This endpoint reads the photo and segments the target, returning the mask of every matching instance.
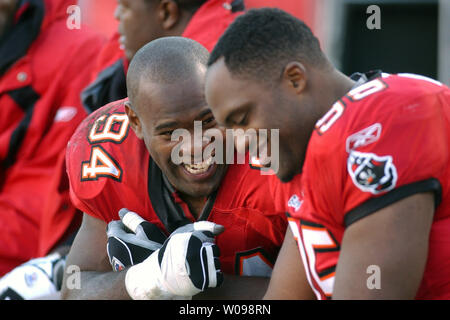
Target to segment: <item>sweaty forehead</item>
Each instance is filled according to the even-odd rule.
[[[217,118],[226,117],[226,114],[241,106],[250,103],[261,94],[260,87],[256,82],[241,76],[231,74],[222,58],[219,60],[208,69],[205,86],[205,93],[207,101],[213,110],[213,111]]]
[[[138,98],[136,102],[138,106],[138,112],[140,116],[144,117],[153,124],[157,123],[163,120],[182,120],[189,117],[192,114],[198,113],[202,108],[206,108],[206,103],[204,95],[204,83],[203,79],[195,77],[194,78],[181,80],[173,84],[164,84],[153,82],[141,82],[139,89]]]

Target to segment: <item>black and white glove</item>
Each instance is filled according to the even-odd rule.
[[[208,221],[202,221],[186,225],[175,230],[165,242],[162,247],[153,253],[144,261],[131,267],[126,274],[125,280],[126,288],[131,298],[138,300],[169,299],[178,299],[182,297],[189,299],[193,296],[207,289],[220,286],[223,281],[223,275],[220,269],[219,258],[220,254],[219,249],[214,242],[214,237],[218,235],[224,231],[224,227]]]
[[[124,208],[119,211],[120,220],[113,221],[108,224],[107,229],[108,242],[107,243],[107,251],[110,262],[114,271],[120,271],[127,267],[143,262],[147,258],[155,251],[159,249],[167,238],[161,230],[155,225],[143,219],[136,213]]]
[[[17,267],[5,275],[0,280],[0,300],[28,300],[39,299],[54,296],[61,288],[63,275],[65,264],[65,256],[55,253],[42,258],[33,259]]]

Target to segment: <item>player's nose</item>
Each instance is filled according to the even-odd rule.
[[[209,137],[202,135],[201,137],[199,136],[191,135],[191,139],[183,140],[180,151],[185,163],[189,159],[190,163],[199,163],[203,161],[203,154],[207,146],[212,142]]]

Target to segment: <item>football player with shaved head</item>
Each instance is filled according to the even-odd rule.
[[[282,243],[287,225],[285,214],[268,195],[270,190],[259,170],[252,169],[248,164],[224,164],[212,160],[212,155],[204,152],[213,143],[194,134],[194,121],[200,122],[203,134],[213,129],[221,132],[204,98],[204,82],[209,54],[205,48],[195,41],[179,37],[168,37],[152,41],[137,52],[132,61],[127,75],[128,99],[118,101],[101,108],[89,116],[79,127],[69,143],[66,160],[73,203],[85,213],[82,225],[67,259],[67,266],[76,265],[81,269],[81,288],[72,288],[64,281],[62,296],[67,299],[164,299],[189,298],[203,291],[202,298],[239,298],[254,299],[262,296],[267,288],[272,267]],[[179,128],[191,133],[191,138],[181,141],[182,162],[176,164],[172,155],[175,148],[181,144],[171,136]],[[196,147],[201,151],[202,159],[194,158]],[[66,278],[71,275],[68,268]]]

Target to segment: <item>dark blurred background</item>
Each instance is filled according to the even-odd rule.
[[[305,21],[313,30],[321,41],[323,48],[337,67],[347,74],[359,71],[378,69],[391,73],[404,72],[422,74],[450,84],[450,0],[380,0],[376,1],[360,0],[245,0],[248,8],[267,6],[277,7],[285,10]],[[113,14],[117,0],[79,0],[82,10],[83,22],[91,25],[108,35],[117,30],[117,22],[113,19]],[[381,29],[368,29],[366,23],[371,14],[366,11],[370,5],[377,5],[380,9]]]

